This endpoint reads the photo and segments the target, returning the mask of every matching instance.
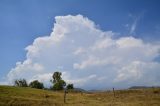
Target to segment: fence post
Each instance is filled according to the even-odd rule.
[[[65,88],[64,93],[64,103],[66,103],[66,94],[67,92]]]
[[[115,96],[115,91],[113,87],[114,98]]]

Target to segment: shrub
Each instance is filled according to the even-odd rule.
[[[16,86],[23,87],[27,87],[28,85],[26,80],[24,79],[18,79],[20,80],[15,80],[14,85]]]
[[[44,88],[43,83],[42,83],[37,80],[32,81],[29,85],[30,87],[39,89],[43,89]]]
[[[74,89],[73,84],[68,84],[66,88],[68,89],[66,90],[69,90]]]

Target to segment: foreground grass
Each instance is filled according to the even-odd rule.
[[[64,105],[63,100],[63,96],[64,96],[63,92],[56,92],[44,90],[34,89],[32,88],[4,86],[0,86],[0,106],[160,106],[160,89],[156,88],[151,89],[131,90],[123,90],[115,91],[116,95],[114,98],[113,92],[108,91],[104,92],[88,93],[68,93],[67,95],[66,102]]]

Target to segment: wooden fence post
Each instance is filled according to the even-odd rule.
[[[65,88],[64,93],[64,103],[66,103],[66,94],[67,92]]]
[[[113,87],[114,98],[115,96],[115,91]]]

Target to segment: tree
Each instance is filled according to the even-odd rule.
[[[30,87],[39,89],[43,89],[44,88],[43,83],[42,83],[37,80],[32,81],[29,85]]]
[[[61,72],[54,72],[53,77],[52,75],[53,80],[50,81],[54,84],[53,85],[52,89],[55,90],[63,90],[66,85],[66,83],[63,79],[62,81],[61,74],[62,76]]]
[[[53,86],[53,90],[63,90],[66,85],[66,82],[64,80],[60,80],[60,81],[54,84]]]
[[[53,76],[52,76],[54,84],[55,83],[56,83],[60,81],[61,79],[62,81],[61,74],[62,76],[61,72],[54,72]]]
[[[24,79],[18,79],[20,80],[15,80],[14,85],[16,86],[23,87],[27,87],[28,85],[26,80]]]
[[[66,88],[68,89],[66,90],[70,90],[75,88],[74,87],[73,84],[68,84]]]

